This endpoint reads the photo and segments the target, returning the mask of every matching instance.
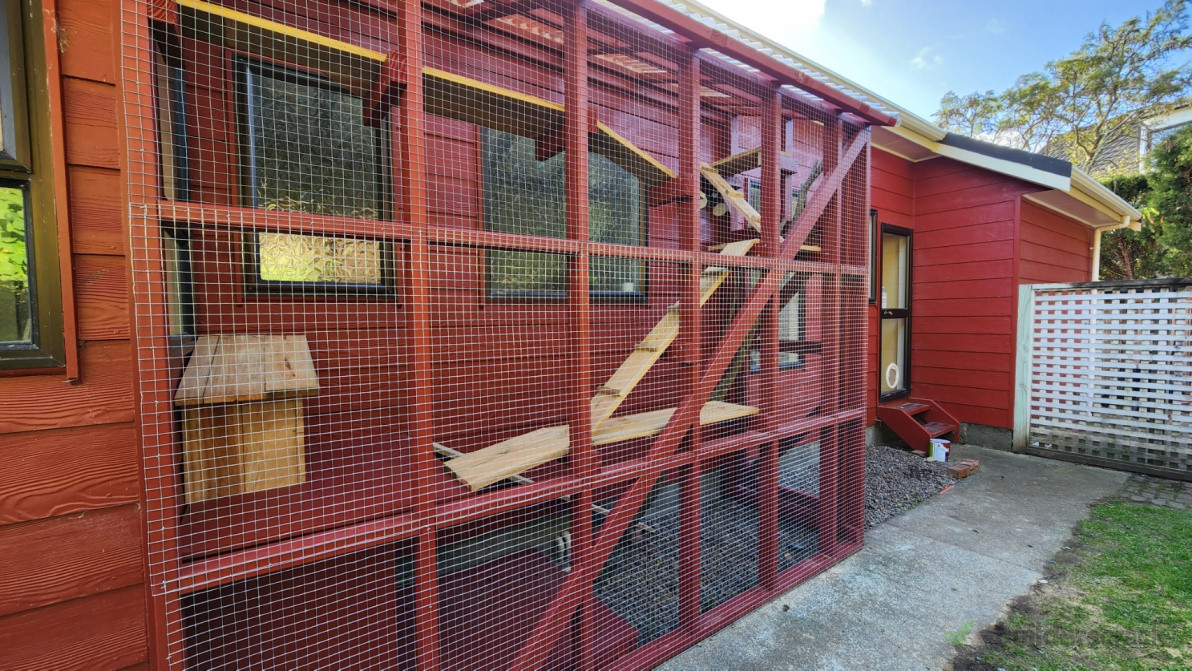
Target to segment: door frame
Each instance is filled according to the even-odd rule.
[[[878,344],[879,362],[877,373],[877,388],[879,392],[879,403],[909,396],[911,395],[911,348],[913,292],[913,230],[907,228],[882,222],[880,229],[881,236],[887,233],[904,236],[907,242],[906,287],[906,307],[902,309],[887,309],[878,304],[879,312]],[[905,319],[906,329],[903,347],[904,370],[902,379],[904,389],[890,392],[882,392],[883,373],[881,365],[882,339],[883,335],[882,323],[886,318]],[[881,249],[885,241],[879,235],[877,257],[884,260],[884,256]],[[878,280],[878,290],[880,294],[883,267],[879,269]]]

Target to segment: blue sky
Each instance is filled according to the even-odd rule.
[[[981,2],[968,0],[698,0],[717,11],[930,120],[941,97],[949,88],[963,94],[975,90],[1004,90],[1021,74],[1041,70],[1045,64],[1078,48],[1084,36],[1106,21],[1113,25],[1160,7],[1162,0],[998,0]]]

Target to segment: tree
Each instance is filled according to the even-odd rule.
[[[1104,23],[1067,57],[1048,63],[1044,71],[1022,75],[1007,91],[963,94],[945,93],[935,118],[941,127],[1030,151],[1061,154],[1080,167],[1090,171],[1112,157],[1114,144],[1134,135],[1142,120],[1187,102],[1192,80],[1192,67],[1182,59],[1185,50],[1192,48],[1192,36],[1189,32],[1186,0],[1167,0],[1162,7],[1142,17],[1134,17],[1115,27]]]
[[[1107,233],[1102,237],[1102,279],[1133,279],[1192,276],[1192,127],[1186,127],[1153,148],[1150,159],[1152,169],[1145,174],[1125,175],[1105,180],[1105,185],[1143,211],[1143,227],[1141,231],[1120,230]]]

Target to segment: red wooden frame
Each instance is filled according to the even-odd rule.
[[[432,224],[423,82],[425,28],[475,31],[485,15],[459,16],[424,9],[420,2],[378,3],[395,14],[399,42],[368,105],[370,123],[392,123],[393,153],[402,173],[392,181],[398,221],[385,223],[384,236],[403,252],[401,319],[409,362],[404,370],[412,464],[413,507],[379,517],[185,562],[177,550],[178,488],[168,363],[158,355],[167,341],[164,316],[146,307],[165,304],[157,243],[163,221],[205,230],[258,230],[378,235],[376,223],[353,219],[159,200],[156,192],[152,81],[126,67],[128,205],[135,248],[131,270],[143,448],[145,456],[145,498],[155,658],[181,669],[186,663],[180,599],[205,589],[400,541],[413,544],[415,649],[419,668],[438,669],[443,655],[440,637],[439,534],[445,530],[570,496],[572,569],[518,653],[517,668],[539,668],[563,636],[574,638],[580,667],[642,668],[673,654],[860,547],[861,491],[838,481],[840,471],[853,474],[861,463],[841,446],[852,446],[865,414],[864,404],[849,402],[838,387],[859,380],[854,362],[841,360],[842,338],[830,329],[824,336],[823,407],[819,416],[778,420],[778,287],[788,271],[824,276],[823,316],[837,325],[846,309],[843,276],[865,276],[865,264],[846,256],[844,192],[865,186],[869,130],[831,108],[883,124],[891,118],[652,0],[612,0],[616,4],[673,30],[677,36],[642,34],[642,43],[675,69],[679,176],[668,189],[678,222],[679,248],[631,247],[589,241],[587,160],[593,73],[588,51],[601,29],[642,33],[646,28],[585,0],[558,3],[566,40],[561,56],[565,115],[567,238],[556,239],[445,227]],[[532,484],[476,494],[442,496],[444,475],[434,452],[436,416],[432,351],[431,254],[439,247],[541,251],[568,255],[568,296],[564,319],[569,348],[565,394],[571,449],[567,466]],[[681,320],[679,339],[671,356],[681,364],[679,408],[642,455],[607,464],[592,443],[591,408],[593,342],[589,268],[593,254],[679,264]],[[674,472],[681,483],[679,627],[617,661],[595,657],[600,633],[593,582],[656,482]],[[707,119],[731,117],[700,96],[706,82],[742,91],[747,105],[762,117],[762,245],[752,257],[729,257],[701,251],[700,177],[701,135]],[[701,612],[701,476],[710,460],[744,450],[761,455],[759,503],[759,585],[706,612]],[[781,439],[812,435],[820,440],[819,550],[816,555],[780,573],[777,534],[782,496],[777,483]],[[764,422],[725,438],[698,426],[697,415],[759,316],[762,358],[761,393]],[[785,129],[790,118],[814,119],[824,125],[824,172],[819,187],[783,240],[780,236],[785,197],[781,166]],[[702,270],[711,265],[764,271],[708,358],[699,301]],[[149,21],[171,16],[172,3],[138,0],[125,40],[125,57],[135,59],[152,51]],[[626,489],[596,534],[591,532],[594,491],[615,487]],[[533,58],[545,58],[542,48],[486,32],[484,40]],[[796,259],[800,246],[816,226],[823,232],[823,251],[813,260]],[[759,69],[751,74],[699,51],[708,47]],[[794,85],[820,98],[824,104],[789,95],[781,86]],[[522,3],[503,3],[502,11],[525,11]],[[655,86],[651,97],[670,96]]]

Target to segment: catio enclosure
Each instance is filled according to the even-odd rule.
[[[126,3],[121,18],[130,223],[155,657],[176,668],[641,668],[663,660],[857,549],[862,541],[865,314],[867,297],[869,125],[892,119],[670,6],[649,0],[530,2],[510,1],[156,0]]]

